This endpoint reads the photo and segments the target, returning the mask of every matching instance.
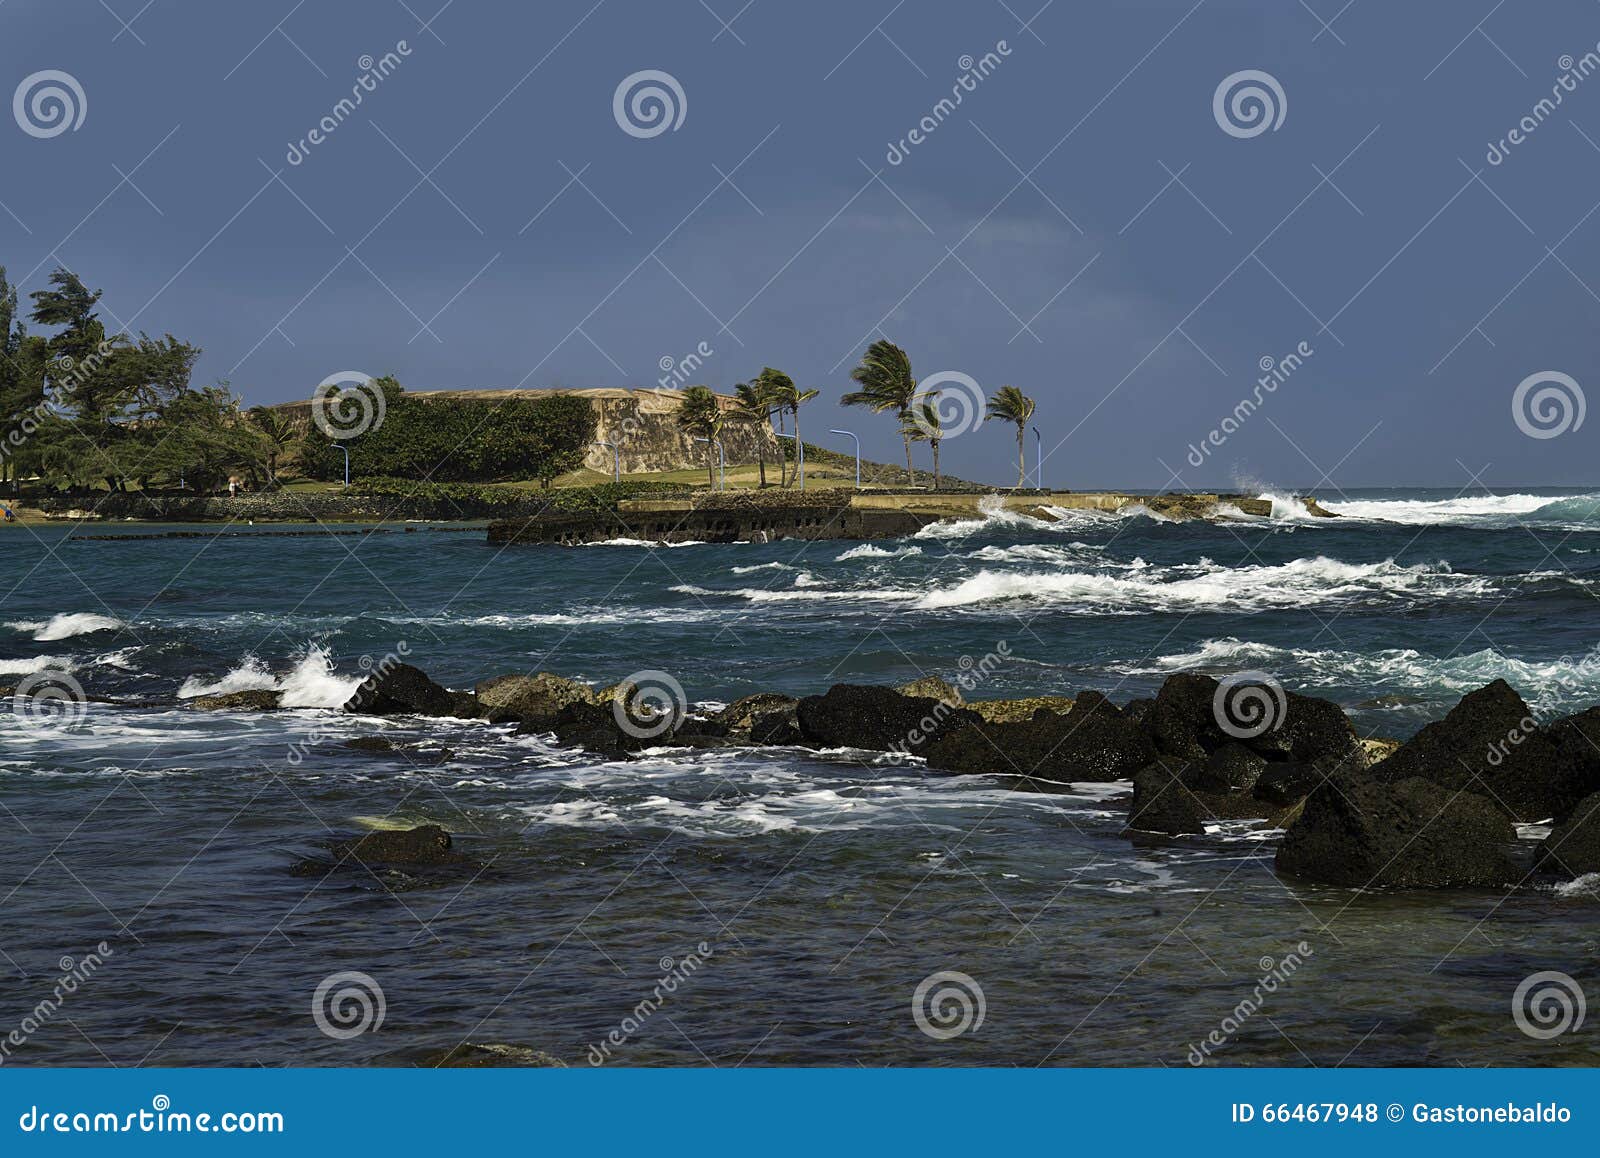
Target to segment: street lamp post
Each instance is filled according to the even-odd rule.
[[[800,440],[798,434],[785,434],[779,433],[776,437],[794,439],[797,447],[797,465],[798,489],[803,491],[805,487],[805,471],[804,444]]]
[[[719,476],[719,490],[726,490],[725,459],[723,444],[720,439],[714,439],[696,438],[695,441],[705,443],[714,443],[718,452]]]
[[[347,488],[350,484],[350,465],[349,452],[347,447],[341,443],[337,445],[344,455],[344,487]]]
[[[1036,437],[1036,483],[1039,489],[1043,490],[1042,455],[1042,437],[1038,427],[1034,425],[1033,430]]]
[[[858,491],[861,486],[861,462],[859,440],[858,436],[852,432],[843,430],[833,429],[830,433],[845,436],[852,438],[855,448],[854,454],[855,458],[855,487]]]
[[[612,449],[614,458],[614,481],[620,484],[620,447],[614,442],[603,440],[597,440],[596,445],[600,445]]]

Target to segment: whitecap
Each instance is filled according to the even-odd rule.
[[[8,622],[7,626],[19,631],[32,632],[36,641],[51,642],[103,631],[119,630],[127,626],[122,620],[95,613],[80,612],[57,614],[47,621],[22,621]]]

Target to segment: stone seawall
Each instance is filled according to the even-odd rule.
[[[816,540],[830,539],[863,540],[900,537],[914,533],[937,519],[908,511],[863,509],[839,502],[806,505],[692,509],[688,503],[651,502],[651,509],[599,514],[565,514],[496,521],[487,528],[490,544],[535,544],[576,545],[620,539],[635,539],[651,542],[770,542],[785,539]]]

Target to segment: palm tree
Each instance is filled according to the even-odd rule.
[[[708,484],[714,490],[716,485],[714,446],[722,431],[724,418],[719,399],[709,387],[702,385],[693,385],[684,389],[676,417],[676,423],[680,429],[694,437],[706,440],[708,444],[707,460]]]
[[[995,419],[1015,423],[1017,430],[1017,442],[1019,461],[1019,473],[1018,488],[1024,487],[1026,481],[1025,462],[1025,437],[1026,427],[1034,412],[1036,404],[1034,400],[1025,396],[1016,386],[1003,386],[987,401],[985,420]]]
[[[734,420],[756,428],[756,436],[759,471],[759,487],[764,489],[767,484],[765,473],[765,434],[770,432],[770,423],[775,407],[769,386],[758,379],[753,383],[740,383],[735,385],[736,406],[730,415]]]
[[[942,425],[936,402],[940,391],[934,390],[918,395],[911,412],[902,422],[901,433],[913,441],[925,441],[929,443],[932,455],[933,473],[933,488],[936,492],[940,486],[939,446],[942,440]]]
[[[279,457],[300,441],[300,433],[295,424],[279,411],[268,407],[256,407],[247,412],[254,425],[265,438],[267,446],[267,469],[270,482],[277,485],[277,466]]]
[[[916,383],[908,356],[903,349],[886,340],[879,339],[869,346],[863,361],[851,371],[851,378],[862,388],[842,396],[841,404],[848,406],[865,406],[875,413],[893,412],[900,421],[906,457],[907,483],[912,481],[911,437],[905,426],[916,402]]]
[[[818,396],[819,389],[798,390],[790,376],[783,372],[766,366],[757,379],[758,387],[766,394],[780,415],[786,412],[793,416],[795,430],[796,462],[792,476],[786,469],[784,486],[798,478],[798,460],[801,440],[800,409],[802,405]]]

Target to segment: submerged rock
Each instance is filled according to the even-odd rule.
[[[372,715],[412,714],[436,717],[477,714],[471,695],[454,693],[436,683],[417,667],[401,663],[368,675],[343,706],[345,712]]]
[[[1553,827],[1550,834],[1538,847],[1535,860],[1536,868],[1572,879],[1586,874],[1600,872],[1600,791],[1581,800],[1568,816]]]
[[[422,1061],[421,1065],[432,1068],[464,1068],[567,1067],[567,1063],[545,1052],[522,1046],[497,1043],[476,1043],[466,1042],[449,1050],[431,1055]]]
[[[1312,881],[1352,887],[1436,888],[1469,886],[1492,887],[1513,884],[1519,876],[1506,851],[1515,842],[1515,829],[1503,811],[1485,797],[1446,788],[1416,776],[1389,782],[1342,773],[1313,791],[1286,833],[1274,862],[1279,872]]]
[[[330,847],[332,861],[302,860],[291,869],[297,875],[320,876],[341,868],[362,867],[377,869],[392,867],[411,868],[473,863],[467,857],[453,851],[451,837],[441,826],[425,825],[410,829],[374,831],[355,839],[338,842]]]
[[[236,711],[262,711],[275,710],[281,708],[281,697],[279,691],[266,689],[194,696],[180,701],[183,706],[197,710]]]
[[[866,685],[836,684],[824,695],[800,698],[796,710],[798,727],[806,742],[821,747],[851,747],[882,751],[902,751],[920,755],[927,744],[952,727],[973,725],[982,722],[976,714],[932,698],[904,695],[890,688]]]

